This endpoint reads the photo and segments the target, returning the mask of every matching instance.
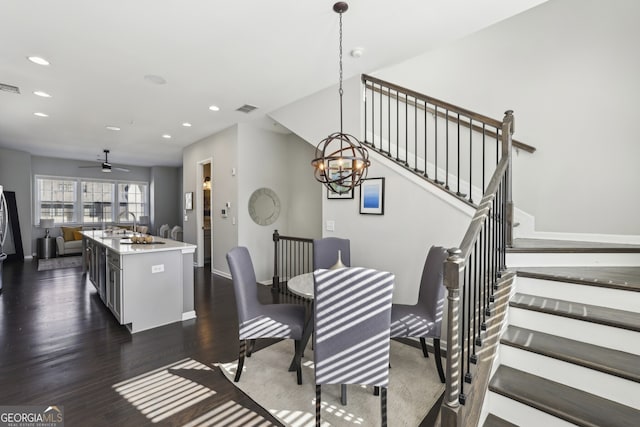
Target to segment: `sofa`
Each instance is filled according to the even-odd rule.
[[[79,227],[61,227],[62,234],[56,237],[57,254],[59,256],[82,254],[82,236],[80,233],[83,227]]]

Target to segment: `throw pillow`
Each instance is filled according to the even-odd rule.
[[[80,226],[76,227],[61,227],[61,229],[64,241],[69,241],[76,240],[74,237],[74,231],[81,231],[83,227]]]
[[[72,240],[82,240],[83,237],[80,231],[73,231],[73,235],[74,239]]]

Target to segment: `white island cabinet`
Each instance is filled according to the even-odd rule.
[[[83,273],[89,271],[89,278],[96,288],[102,300],[121,324],[126,325],[130,332],[134,333],[171,323],[195,318],[193,280],[193,256],[196,246],[191,244],[155,237],[153,244],[133,244],[127,236],[99,231],[84,231],[83,236],[83,248],[87,255],[88,265],[83,264]]]

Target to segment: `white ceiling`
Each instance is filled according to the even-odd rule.
[[[105,148],[111,149],[110,160],[116,164],[181,166],[183,147],[238,122],[251,120],[266,123],[265,114],[338,82],[338,16],[332,9],[335,0],[100,0],[2,0],[0,16],[0,83],[18,86],[21,94],[0,91],[0,147],[26,151],[36,155],[95,161]],[[351,0],[344,18],[344,77],[371,72],[439,47],[544,2],[540,0]],[[25,59],[33,54],[50,60],[50,66],[38,66]],[[144,80],[145,75],[161,75],[167,82],[162,86]],[[245,103],[260,107],[249,115],[234,111]],[[348,55],[354,47],[362,47],[365,53],[357,59]],[[40,89],[53,97],[41,98],[32,93]],[[207,109],[212,103],[221,107],[217,113]],[[107,125],[121,127],[120,131],[106,130]],[[35,112],[47,113],[47,118],[34,116]],[[172,135],[171,139],[162,138],[163,133]],[[193,127],[181,126],[187,120]]]

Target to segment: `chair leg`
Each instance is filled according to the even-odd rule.
[[[374,396],[379,396],[380,394],[380,387],[378,386],[374,386]]]
[[[424,357],[427,358],[429,357],[428,354],[426,343],[426,341],[424,337],[420,337],[420,341],[423,354]]]
[[[233,382],[238,382],[240,378],[242,371],[244,363],[244,359],[246,350],[246,340],[241,340],[240,342],[239,357],[238,364],[235,377]]]
[[[440,340],[439,338],[435,338],[433,339],[434,345],[434,356],[439,376],[442,383],[445,383],[446,381],[442,365],[441,356],[440,344]]]
[[[347,391],[346,384],[341,384],[341,404],[344,406],[348,405],[347,404]]]
[[[302,376],[300,351],[301,343],[299,340],[294,340],[294,349],[297,367],[296,372],[297,380],[297,384],[300,385],[302,384]]]
[[[253,350],[255,345],[256,339],[253,339],[249,341],[249,345],[248,345],[246,357],[251,357]]]
[[[316,398],[315,411],[316,427],[320,427],[321,425],[321,417],[320,413],[321,409],[321,385],[316,384]]]
[[[381,387],[381,425],[382,427],[386,427],[387,425],[387,387]]]

